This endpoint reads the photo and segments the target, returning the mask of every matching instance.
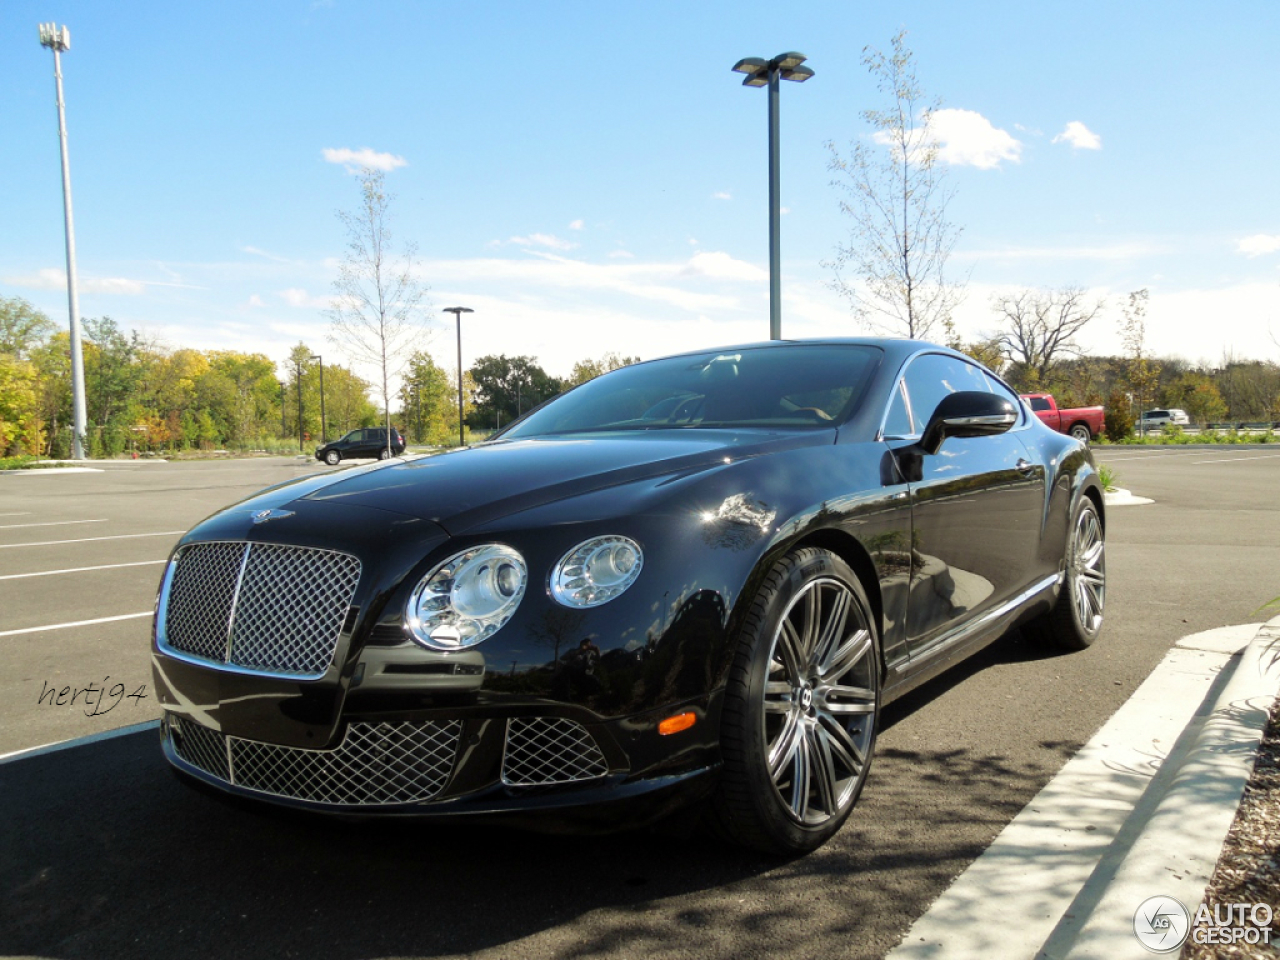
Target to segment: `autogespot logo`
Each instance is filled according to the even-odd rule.
[[[1154,953],[1171,953],[1180,948],[1186,939],[1190,928],[1190,914],[1180,901],[1168,896],[1155,896],[1144,901],[1134,914],[1133,925],[1134,933],[1143,947]]]

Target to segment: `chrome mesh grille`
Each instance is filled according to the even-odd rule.
[[[603,777],[608,771],[608,766],[598,745],[587,729],[575,721],[559,718],[533,717],[510,719],[508,724],[502,772],[502,780],[509,785],[539,785],[565,783]]]
[[[270,544],[217,542],[195,544],[185,548],[177,558],[168,591],[163,641],[173,649],[198,657],[259,671],[310,676],[322,675],[330,663],[360,576],[361,564],[356,557],[337,551]]]
[[[390,804],[427,801],[436,795],[446,783],[455,762],[461,729],[461,721],[350,723],[342,744],[331,750],[310,750],[230,737],[203,727],[186,718],[173,718],[174,746],[180,758],[219,779],[247,789],[293,799],[342,805]]]

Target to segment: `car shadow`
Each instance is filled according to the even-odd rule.
[[[54,958],[324,958],[502,956],[534,957],[808,955],[796,945],[837,936],[842,958],[880,957],[1038,789],[1044,773],[1036,767],[957,750],[879,751],[867,790],[846,827],[828,844],[809,856],[782,861],[720,843],[699,829],[673,827],[599,837],[543,835],[476,823],[351,825],[231,803],[178,783],[161,756],[154,729],[0,764],[0,953]],[[1022,653],[1000,643],[966,671]],[[936,682],[959,683],[950,673]]]

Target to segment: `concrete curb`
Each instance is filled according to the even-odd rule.
[[[1145,899],[1155,895],[1174,896],[1193,916],[1204,895],[1253,769],[1262,732],[1280,687],[1280,663],[1276,660],[1280,621],[1280,616],[1263,625],[1247,648],[1229,663],[1230,675],[1206,710],[1198,712],[1187,732],[1192,741],[1186,756],[1134,843],[1097,895],[1096,903],[1067,953],[1044,952],[1043,956],[1087,960],[1150,956],[1134,937],[1134,913]]]
[[[1178,897],[1192,913],[1200,902],[1251,771],[1262,728],[1280,684],[1280,670],[1264,647],[1280,637],[1280,617],[1267,624],[1224,628],[1188,637],[1179,642],[1123,706],[909,930],[901,945],[887,956],[896,960],[927,958],[1034,958],[1150,957],[1133,933],[1133,914],[1146,898],[1160,894]]]

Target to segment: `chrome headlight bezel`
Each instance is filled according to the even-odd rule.
[[[599,606],[619,596],[635,583],[643,566],[643,550],[635,540],[621,535],[605,535],[591,538],[578,544],[561,557],[551,572],[550,587],[552,595],[560,604],[575,609],[586,609]]]
[[[405,623],[413,639],[427,648],[446,652],[467,649],[491,637],[507,623],[515,613],[527,589],[528,567],[521,553],[504,544],[490,543],[475,546],[454,554],[431,569],[416,585],[407,603]]]

